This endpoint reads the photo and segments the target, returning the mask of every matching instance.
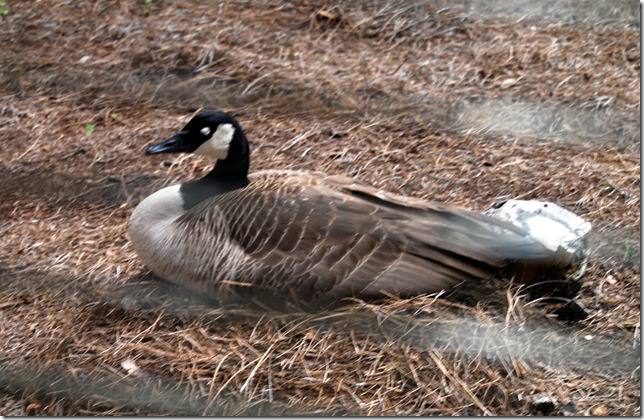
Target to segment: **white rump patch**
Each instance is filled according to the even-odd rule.
[[[206,156],[218,159],[224,159],[227,157],[230,143],[232,140],[235,130],[232,124],[220,124],[210,139],[205,142],[194,151],[194,154]]]

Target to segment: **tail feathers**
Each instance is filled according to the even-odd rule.
[[[509,277],[513,277],[518,281],[527,282],[550,275],[571,266],[570,258],[550,250],[528,234],[511,224],[483,215],[467,212],[443,212],[430,210],[432,217],[424,218],[426,222],[406,230],[408,239],[410,253],[446,266],[469,277],[482,278],[500,274]]]

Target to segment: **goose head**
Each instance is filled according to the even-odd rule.
[[[239,178],[246,179],[249,167],[249,146],[243,130],[237,121],[231,116],[223,112],[205,111],[194,116],[178,133],[161,143],[150,146],[146,150],[147,155],[166,153],[190,153],[215,158],[217,162],[210,175],[228,178]]]

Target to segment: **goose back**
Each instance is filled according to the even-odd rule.
[[[227,284],[242,284],[254,293],[294,295],[303,300],[328,301],[350,296],[367,298],[381,296],[383,292],[405,296],[448,289],[462,282],[491,276],[502,270],[511,270],[528,279],[539,265],[551,265],[552,253],[513,225],[476,213],[422,200],[380,191],[349,178],[310,172],[282,171],[261,171],[248,176],[248,186],[224,192],[214,187],[210,196],[201,187],[199,200],[174,187],[156,192],[137,207],[130,222],[130,236],[137,252],[152,271],[164,279],[216,295]]]

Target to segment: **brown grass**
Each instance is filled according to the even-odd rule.
[[[0,98],[1,182],[0,313],[2,414],[258,414],[539,415],[539,395],[556,401],[552,414],[639,415],[640,373],[640,79],[639,16],[601,21],[590,13],[581,21],[566,22],[513,15],[475,14],[466,6],[387,1],[355,2],[175,2],[158,0],[147,10],[143,1],[9,2],[9,14],[3,18]],[[224,109],[238,116],[252,143],[252,169],[276,168],[317,169],[354,176],[384,189],[481,210],[503,198],[545,199],[564,205],[593,223],[592,259],[577,300],[591,315],[581,322],[564,322],[555,316],[560,303],[531,300],[520,286],[495,279],[461,295],[424,296],[373,303],[355,301],[330,311],[268,310],[252,304],[212,302],[149,277],[125,237],[127,218],[140,199],[161,186],[201,175],[210,168],[201,158],[144,158],[142,148],[173,133],[198,109]]]

